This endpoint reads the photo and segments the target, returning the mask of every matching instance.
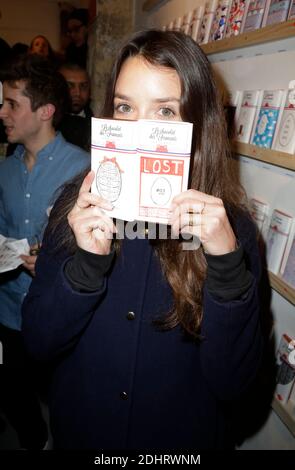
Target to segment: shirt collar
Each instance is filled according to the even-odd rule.
[[[56,152],[57,148],[65,142],[65,140],[62,135],[58,130],[55,137],[53,140],[52,140],[40,150],[37,154],[37,159],[42,158],[50,157],[52,154],[56,154]],[[21,144],[19,144],[16,149],[14,153],[14,157],[20,160],[23,160],[25,152],[25,147]]]
[[[77,114],[73,113],[70,113],[71,115],[78,116],[85,118],[86,118],[86,114],[84,110],[84,109],[80,111],[81,112]]]

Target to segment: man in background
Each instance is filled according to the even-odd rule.
[[[90,80],[87,71],[83,68],[76,64],[66,63],[61,66],[59,70],[67,82],[71,99],[69,111],[64,117],[61,122],[59,128],[66,140],[88,151],[90,149],[91,131],[91,118],[93,114],[90,107]]]
[[[7,418],[16,430],[22,448],[33,449],[43,448],[47,438],[47,429],[42,416],[37,396],[35,392],[29,359],[24,348],[21,333],[22,322],[21,313],[21,306],[35,272],[38,244],[42,242],[42,236],[48,220],[48,214],[61,186],[68,180],[87,167],[90,162],[89,154],[65,141],[62,135],[56,129],[68,104],[68,86],[62,75],[53,70],[50,62],[40,56],[33,55],[17,59],[3,74],[3,105],[0,110],[0,117],[3,121],[8,142],[19,144],[13,154],[0,163],[0,234],[8,238],[19,239],[27,238],[32,252],[21,256],[23,263],[19,268],[0,274],[0,338],[3,348],[3,365],[0,370],[2,381],[0,389],[0,405]]]
[[[74,9],[72,13],[69,16],[67,22],[67,35],[69,36],[71,41],[69,45],[66,50],[65,55],[66,62],[76,63],[77,64],[84,68],[86,68],[88,49],[87,41],[88,27],[88,10],[83,8],[79,9]]]

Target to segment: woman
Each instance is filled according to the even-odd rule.
[[[42,35],[38,35],[33,38],[29,47],[28,53],[31,54],[35,54],[40,55],[48,59],[54,63],[57,61],[57,58],[50,44],[50,43],[46,37]]]
[[[255,376],[261,353],[261,339],[257,290],[259,274],[259,259],[254,229],[243,207],[243,191],[229,172],[229,149],[223,113],[209,63],[199,47],[192,40],[181,33],[151,30],[138,33],[121,49],[111,75],[103,112],[104,117],[131,119],[143,118],[188,121],[194,124],[190,189],[175,197],[171,207],[171,230],[174,236],[189,233],[198,236],[203,246],[193,251],[184,251],[181,239],[172,240],[124,239],[119,247],[111,239],[116,231],[115,222],[108,215],[110,203],[89,192],[94,174],[90,173],[69,184],[54,207],[37,264],[37,274],[24,304],[23,330],[27,346],[35,357],[56,361],[50,401],[51,427],[56,448],[75,449],[99,448],[106,449],[215,449],[232,447],[230,420],[231,401],[245,391]]]

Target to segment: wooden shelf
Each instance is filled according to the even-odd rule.
[[[275,398],[274,399],[272,403],[272,407],[275,412],[287,427],[294,436],[295,436],[295,417],[293,418],[291,413],[292,413],[291,407],[288,403],[285,405],[281,403]]]
[[[208,43],[201,46],[204,52],[208,55],[232,50],[264,43],[284,39],[295,36],[295,20],[289,20],[289,21],[267,26],[254,31],[243,33],[235,37],[227,38],[217,41]]]
[[[235,153],[243,155],[271,164],[286,168],[291,170],[295,170],[295,155],[288,154],[283,152],[262,148],[254,145],[237,142],[233,142],[233,149]]]
[[[294,305],[295,305],[295,289],[293,288],[288,284],[279,276],[269,271],[268,273],[271,287],[275,290],[286,299]]]
[[[150,11],[164,1],[162,0],[146,0],[143,5],[142,8],[143,11],[148,12]]]

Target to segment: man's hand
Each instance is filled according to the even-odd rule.
[[[37,255],[20,255],[20,257],[24,262],[23,264],[24,268],[28,270],[32,276],[35,276],[35,265],[37,257]]]

